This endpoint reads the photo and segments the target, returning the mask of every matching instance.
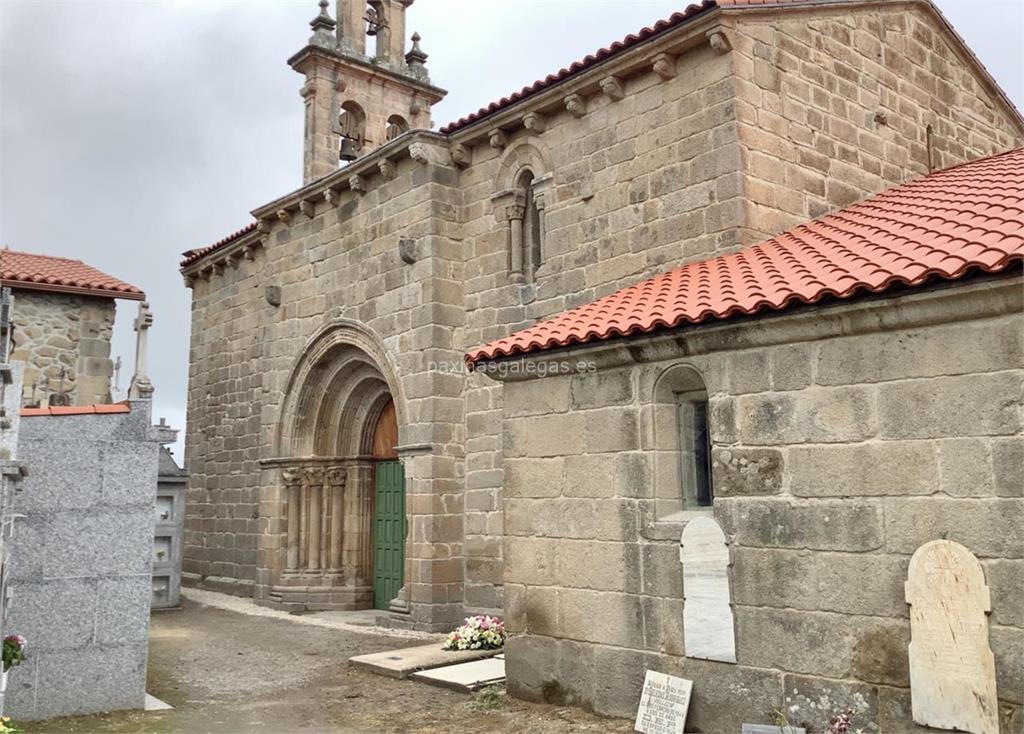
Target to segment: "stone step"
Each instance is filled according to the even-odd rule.
[[[501,650],[481,650],[447,651],[442,650],[443,639],[436,642],[419,646],[361,655],[350,658],[349,663],[368,669],[373,672],[390,677],[403,679],[419,671],[489,658],[501,652]]]

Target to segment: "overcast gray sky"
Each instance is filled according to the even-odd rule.
[[[190,298],[176,269],[181,251],[211,243],[250,221],[249,211],[301,185],[303,104],[298,92],[302,79],[284,63],[309,37],[308,21],[319,11],[314,0],[268,2],[199,0],[114,2],[0,0],[0,242],[14,249],[79,258],[146,290],[154,310],[150,373],[156,387],[155,413],[184,428]],[[420,31],[434,82],[450,91],[448,97],[433,109],[438,127],[686,6],[684,0],[421,0],[409,10],[408,31]],[[939,6],[1019,108],[1024,107],[1024,0],[938,0]],[[114,351],[129,365],[135,349],[131,325],[135,303],[120,301]]]

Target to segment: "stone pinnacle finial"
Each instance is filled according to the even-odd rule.
[[[314,32],[309,41],[310,45],[316,45],[326,47],[332,47],[334,40],[334,31],[336,27],[336,21],[332,18],[328,12],[329,0],[319,0],[320,13],[309,23]]]
[[[428,59],[428,55],[423,51],[419,44],[422,38],[418,32],[414,32],[411,37],[413,44],[411,50],[406,54],[405,59],[407,63],[413,70],[422,69]]]

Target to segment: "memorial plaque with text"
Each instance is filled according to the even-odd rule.
[[[692,681],[648,670],[646,676],[635,723],[635,731],[645,734],[683,734],[692,690]]]

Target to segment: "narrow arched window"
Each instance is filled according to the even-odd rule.
[[[703,379],[694,368],[684,365],[678,365],[666,371],[657,381],[653,398],[653,410],[656,490],[655,495],[657,514],[661,518],[670,517],[679,512],[708,508],[713,504],[714,492],[711,465],[711,443],[708,394]]]
[[[401,115],[392,115],[387,119],[386,136],[386,140],[390,141],[396,138],[410,129],[409,123]]]
[[[534,189],[535,176],[531,170],[527,169],[521,173],[518,181],[517,192],[521,197],[523,204],[522,249],[522,268],[527,280],[532,280],[541,262],[542,254],[542,242],[541,219]]]

